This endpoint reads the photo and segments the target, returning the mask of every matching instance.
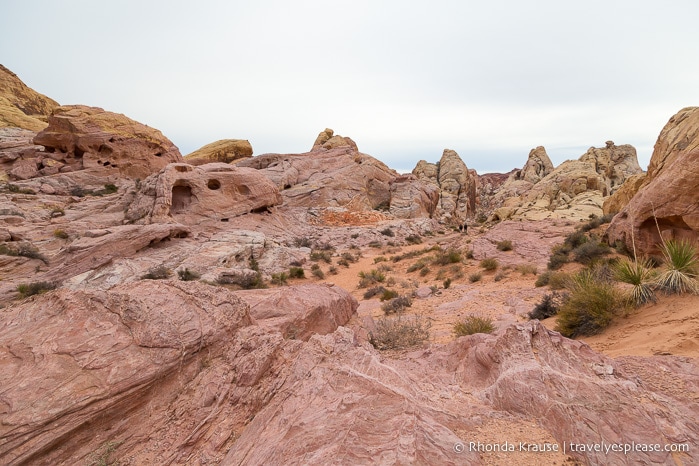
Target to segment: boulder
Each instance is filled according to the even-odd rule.
[[[699,236],[699,149],[699,107],[689,107],[681,110],[671,118],[659,134],[649,166],[647,176],[641,187],[628,203],[614,218],[607,232],[608,240],[612,243],[620,240],[630,249],[635,245],[637,251],[648,254],[657,252],[661,238],[684,238],[696,241]]]
[[[46,118],[59,104],[46,96],[35,91],[27,86],[11,71],[0,64],[0,127],[17,127],[33,131],[40,131],[46,127]]]
[[[194,224],[206,219],[220,220],[224,222],[233,217],[281,204],[282,199],[276,186],[257,170],[221,163],[212,163],[197,167],[182,163],[176,163],[167,166],[141,183],[139,190],[126,213],[126,221],[146,223],[175,221],[186,224]]]
[[[311,151],[328,150],[347,146],[358,152],[358,148],[355,142],[350,137],[343,137],[339,135],[335,135],[332,129],[327,128],[319,134],[314,143]]]
[[[49,126],[34,137],[34,143],[45,147],[49,157],[71,167],[73,170],[96,169],[107,174],[116,173],[122,176],[143,179],[173,162],[181,162],[182,158],[176,146],[159,131],[137,122],[121,114],[112,113],[99,108],[75,105],[59,107],[54,110],[49,118]]]
[[[210,143],[189,154],[184,157],[184,161],[189,164],[197,166],[203,164],[216,162],[229,163],[242,158],[252,157],[253,151],[251,144],[248,140],[234,139],[225,139]]]

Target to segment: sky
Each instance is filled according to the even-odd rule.
[[[123,114],[162,131],[186,154],[217,139],[250,139],[255,154],[308,152],[318,133],[327,127],[353,139],[360,149],[402,172],[410,171],[420,159],[437,162],[445,148],[456,150],[465,162],[480,173],[503,172],[523,166],[531,149],[542,144],[555,164],[581,156],[589,147],[603,147],[607,140],[636,147],[641,167],[646,168],[659,132],[673,114],[685,107],[699,105],[699,41],[697,33],[698,0],[602,0],[571,1],[557,0],[423,1],[363,0],[341,1],[131,0],[0,0],[0,61],[32,88],[64,104],[86,104]]]

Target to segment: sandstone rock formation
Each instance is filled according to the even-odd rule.
[[[438,164],[432,164],[423,160],[419,161],[412,172],[418,179],[433,183],[439,188],[439,199],[436,214],[439,219],[448,224],[459,225],[463,224],[468,216],[475,211],[477,199],[477,177],[469,171],[466,165],[456,152],[446,148]]]
[[[664,238],[685,238],[696,240],[699,235],[699,148],[699,107],[689,107],[681,110],[670,119],[659,135],[652,154],[647,176],[640,189],[612,221],[607,233],[610,242],[621,241],[630,249],[634,240],[638,251],[646,253],[657,251],[657,246],[661,239],[658,227]]]
[[[343,137],[339,135],[335,135],[332,129],[327,128],[319,134],[312,147],[311,152],[322,150],[328,150],[348,146],[353,150],[358,152],[358,148],[355,142],[350,137]]]
[[[281,203],[282,199],[276,186],[257,170],[221,163],[212,163],[197,167],[182,163],[168,165],[158,173],[149,177],[141,183],[140,188],[126,214],[126,221],[152,223],[150,222],[176,221],[187,224],[196,223],[205,219],[225,221],[242,214],[274,206]]]
[[[389,210],[392,215],[397,218],[432,218],[434,214],[439,201],[439,189],[432,184],[421,182],[412,174],[399,176],[390,182],[390,206]]]
[[[17,127],[33,131],[40,131],[46,127],[46,117],[60,104],[26,86],[15,74],[0,64],[0,127]]]
[[[197,166],[202,164],[215,162],[228,163],[243,158],[252,157],[253,151],[251,144],[248,140],[232,139],[225,139],[210,143],[185,156],[184,161],[189,164]]]
[[[615,192],[605,199],[603,206],[603,214],[615,214],[621,211],[647,182],[647,173],[643,172],[630,176]]]
[[[49,126],[35,137],[34,143],[45,147],[45,154],[39,154],[36,160],[37,165],[44,165],[44,160],[51,160],[59,173],[86,169],[94,169],[107,173],[112,172],[124,176],[143,179],[173,162],[181,162],[182,158],[177,147],[157,130],[130,119],[124,115],[108,112],[100,108],[75,105],[58,107],[49,118]]]
[[[507,181],[496,195],[495,205],[502,205],[494,210],[493,219],[516,219],[539,220],[545,218],[565,218],[577,220],[586,219],[593,215],[601,217],[604,200],[621,186],[627,178],[641,172],[641,168],[638,164],[635,149],[629,145],[616,146],[612,141],[608,141],[605,148],[591,148],[577,160],[564,162],[539,180],[539,176],[548,170],[544,157],[545,151],[543,147],[538,147],[530,152],[529,160],[521,172],[517,172]]]
[[[34,164],[29,164],[21,162],[15,164],[18,160],[22,160],[25,154],[32,155],[42,147],[34,145],[32,141],[36,134],[35,132],[17,127],[10,127],[6,128],[0,128],[0,181],[7,181],[9,173],[14,169],[13,178],[18,179],[26,179],[40,175],[40,169]]]

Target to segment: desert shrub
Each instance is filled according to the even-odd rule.
[[[281,272],[279,273],[273,273],[271,276],[271,280],[272,284],[276,285],[281,286],[286,284],[288,279],[288,274],[285,272]]]
[[[367,291],[363,294],[364,299],[370,299],[374,297],[375,296],[383,294],[386,289],[382,286],[377,286],[367,289]]]
[[[382,230],[380,230],[380,233],[385,236],[392,237],[396,236],[391,228],[386,228]]]
[[[35,246],[27,242],[23,242],[18,245],[16,249],[13,249],[3,245],[4,247],[0,250],[0,254],[8,255],[13,256],[20,256],[35,259],[41,260],[44,264],[48,264],[48,260]]]
[[[17,286],[17,290],[21,298],[25,298],[34,295],[41,294],[54,289],[58,286],[52,282],[40,281],[38,282],[33,282],[26,284],[21,284]]]
[[[341,254],[341,259],[343,259],[349,263],[353,263],[357,262],[358,258],[358,257],[353,254],[349,252],[345,252]]]
[[[549,274],[548,284],[551,290],[560,290],[568,287],[569,284],[572,277],[568,274],[563,272],[553,272]]]
[[[65,214],[65,212],[63,208],[57,207],[53,207],[50,212],[50,217],[53,218],[54,218],[66,215]]]
[[[408,235],[405,239],[407,243],[412,244],[418,244],[422,243],[422,240],[420,236],[416,234],[410,234],[412,235]]]
[[[305,278],[305,273],[303,268],[301,267],[290,267],[289,270],[288,277],[292,279],[303,278]]]
[[[556,292],[545,294],[540,302],[527,314],[530,319],[535,319],[542,320],[553,316],[557,314],[559,309],[561,298]]]
[[[388,264],[384,264],[382,263],[377,266],[377,270],[381,271],[382,272],[389,272],[393,270],[393,268]]]
[[[664,258],[665,270],[661,273],[656,282],[658,287],[668,293],[690,293],[699,294],[699,285],[697,278],[699,271],[699,261],[697,258],[697,249],[695,245],[686,240],[679,240],[671,239],[662,242],[661,247]]]
[[[402,312],[408,307],[412,307],[412,301],[410,297],[405,295],[403,295],[391,299],[385,302],[381,307],[382,311],[387,315]]]
[[[385,256],[379,256],[374,258],[373,263],[376,264],[381,262],[385,262],[387,260]]]
[[[510,240],[504,240],[497,242],[496,247],[499,251],[511,251],[513,248],[512,241]]]
[[[537,266],[533,264],[518,264],[515,268],[515,270],[521,273],[521,275],[525,275],[529,274],[536,275],[538,270],[537,271]]]
[[[381,248],[383,245],[384,244],[379,241],[378,241],[375,240],[368,243],[368,246],[374,248]]]
[[[564,244],[567,248],[566,253],[573,249],[578,247],[587,242],[588,239],[584,232],[579,230],[575,230],[575,231],[569,234],[564,240]]]
[[[373,269],[368,273],[363,271],[359,272],[360,281],[358,287],[361,288],[365,288],[371,285],[384,282],[386,278],[385,274],[377,270]]]
[[[547,266],[548,270],[557,270],[561,268],[565,264],[569,262],[568,255],[561,252],[554,252],[550,257]]]
[[[493,324],[493,320],[491,318],[474,315],[469,315],[460,321],[456,322],[453,327],[453,331],[456,337],[471,335],[478,333],[492,333],[495,328]]]
[[[53,236],[60,239],[69,239],[70,236],[69,235],[66,231],[61,229],[57,229],[53,231]]]
[[[429,262],[429,258],[421,258],[413,264],[407,268],[407,272],[413,272],[425,268]]]
[[[346,259],[342,258],[340,258],[337,263],[338,265],[343,266],[348,268],[350,264]]]
[[[104,194],[110,194],[115,193],[118,191],[118,187],[116,185],[112,184],[105,184],[104,187],[104,191],[103,189]]]
[[[480,263],[480,267],[487,271],[493,271],[497,269],[499,265],[498,261],[496,259],[492,258],[485,258],[487,259],[483,259]]]
[[[167,279],[170,275],[170,270],[163,265],[158,265],[148,269],[147,273],[141,276],[142,279],[148,279],[152,280]]]
[[[313,261],[319,261],[321,260],[329,264],[330,263],[332,262],[332,255],[330,251],[324,250],[313,250],[310,255],[310,260]]]
[[[313,249],[324,251],[333,251],[336,249],[335,248],[330,242],[326,241],[318,241]]]
[[[542,287],[548,285],[551,274],[551,273],[552,272],[548,271],[538,275],[537,279],[535,282],[535,286],[538,287]]]
[[[473,250],[467,250],[465,254],[465,258],[468,259],[474,259],[474,257]]]
[[[482,273],[478,272],[476,272],[469,275],[469,282],[474,283],[480,281],[482,278]]]
[[[338,270],[337,267],[333,266],[330,266],[328,270],[328,272],[332,275],[336,275],[338,274]]]
[[[614,268],[614,276],[619,281],[632,285],[628,298],[631,304],[635,306],[639,306],[651,301],[655,301],[655,297],[653,287],[653,271],[647,259],[632,261],[628,259],[624,259],[616,264]]]
[[[598,334],[610,325],[614,317],[624,306],[624,299],[620,292],[610,283],[598,280],[591,271],[586,269],[572,276],[569,287],[570,291],[569,297],[559,309],[556,330],[565,336],[571,338]]]
[[[398,315],[397,317],[383,317],[377,320],[375,330],[369,333],[369,341],[377,350],[403,349],[422,344],[430,338],[430,334],[431,322],[419,315],[408,317]]]
[[[444,251],[439,251],[435,258],[433,260],[433,264],[444,266],[445,265],[458,263],[462,260],[461,254],[458,250],[454,249],[449,249]]]
[[[573,249],[572,253],[576,262],[586,265],[590,264],[597,259],[610,253],[610,249],[608,245],[592,240],[590,240]]]
[[[398,297],[398,293],[396,291],[388,289],[383,289],[380,296],[380,301],[387,301],[392,299]]]
[[[437,245],[428,248],[424,248],[420,250],[413,251],[409,251],[400,255],[392,256],[391,259],[394,262],[398,262],[404,259],[417,257],[418,256],[423,255],[429,252],[435,251],[439,251],[442,249]]]
[[[316,277],[316,278],[323,279],[325,278],[325,275],[323,271],[319,267],[317,268],[312,268],[312,275]]]
[[[494,276],[494,281],[498,282],[502,280],[507,277],[507,273],[506,273],[503,271],[499,272]]]
[[[312,247],[312,243],[310,239],[306,237],[298,237],[294,239],[294,245],[297,247],[305,247],[310,248]]]
[[[452,282],[452,279],[450,278],[446,278],[448,279],[444,280],[443,285],[444,289],[448,289],[450,286]]]
[[[430,271],[429,267],[426,266],[421,269],[420,270],[419,275],[423,277],[429,274],[431,270]]]
[[[187,268],[185,268],[177,271],[178,277],[180,280],[185,281],[192,281],[196,280],[200,278],[200,274]]]

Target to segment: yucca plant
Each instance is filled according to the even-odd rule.
[[[652,265],[649,259],[643,257],[640,261],[637,259],[632,262],[628,259],[622,260],[615,264],[614,269],[614,276],[619,281],[632,285],[632,289],[629,295],[629,301],[635,306],[640,306],[646,303],[656,301],[653,286],[653,278],[655,274],[652,269]]]
[[[661,248],[665,262],[666,269],[658,278],[656,282],[657,286],[669,293],[690,293],[699,294],[699,284],[697,280],[699,261],[697,258],[697,247],[688,240],[680,240],[670,239],[662,241]]]

